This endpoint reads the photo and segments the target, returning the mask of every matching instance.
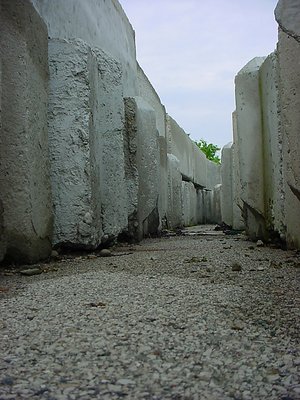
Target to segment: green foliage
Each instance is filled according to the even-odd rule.
[[[207,143],[204,139],[202,139],[198,142],[195,142],[196,144],[199,148],[206,156],[206,158],[218,164],[221,164],[221,161],[218,155],[215,153],[221,149],[218,146],[211,143]]]

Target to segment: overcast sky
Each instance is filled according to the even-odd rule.
[[[135,31],[136,35],[137,59],[160,97],[168,112],[194,141],[203,138],[209,142],[222,146],[232,140],[231,114],[234,109],[234,77],[243,66],[254,57],[267,55],[275,49],[277,40],[277,25],[274,18],[274,12],[277,0],[126,0],[119,0]]]

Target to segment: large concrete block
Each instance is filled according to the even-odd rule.
[[[207,176],[206,181],[206,188],[210,190],[213,190],[216,185],[221,183],[221,166],[212,161],[206,159],[206,172]]]
[[[207,160],[204,154],[177,123],[173,118],[168,115],[166,117],[166,131],[168,147],[168,153],[173,154],[179,161],[179,165],[180,171],[184,179],[188,181],[192,181],[196,186],[205,187],[207,184]]]
[[[161,227],[163,229],[167,228],[167,220],[168,198],[168,171],[167,148],[167,144],[165,138],[160,135],[158,139],[159,144],[160,156],[160,179],[159,202],[159,211]]]
[[[166,138],[166,113],[165,108],[162,104],[158,95],[148,78],[145,74],[139,64],[137,67],[137,78],[138,92],[138,96],[143,98],[155,111],[156,119],[156,126],[160,136]]]
[[[193,183],[191,182],[182,181],[182,225],[186,226],[190,226],[197,225],[198,221],[197,222],[198,217],[197,208],[197,192],[195,188]]]
[[[95,248],[104,240],[117,236],[127,225],[127,198],[125,186],[123,144],[123,109],[121,69],[117,62],[98,49],[92,49],[81,40],[70,41],[57,39],[49,41],[50,83],[49,106],[49,129],[51,160],[51,174],[55,215],[54,243],[69,246]]]
[[[137,69],[134,31],[118,0],[88,0],[84,1],[80,0],[70,0],[66,1],[56,0],[31,0],[34,5],[46,23],[50,38],[67,39],[67,40],[80,39],[86,43],[92,48],[98,48],[110,55],[121,63],[123,72],[122,79],[122,84],[125,96],[135,96],[137,93]]]
[[[283,237],[285,236],[284,209],[284,202],[285,192],[283,180],[282,138],[280,121],[279,116],[279,101],[278,84],[279,86],[277,54],[272,52],[265,60],[260,69],[261,94],[262,110],[263,134],[263,149],[264,171],[264,190],[266,227],[270,233],[275,232]]]
[[[213,223],[215,223],[219,224],[222,222],[221,205],[221,197],[222,185],[220,184],[218,184],[214,187],[213,192],[213,197],[212,202],[213,200],[212,215],[212,219]]]
[[[52,221],[51,189],[49,171],[47,119],[48,61],[47,53],[48,49],[47,40],[48,36],[46,27],[39,15],[29,1],[21,0],[1,0],[0,27],[1,93],[0,174],[0,203],[3,208],[3,225],[2,236],[5,236],[7,244],[6,254],[8,259],[25,262],[34,262],[49,255],[51,251]]]
[[[263,178],[264,174],[263,151],[263,134],[260,89],[259,70],[265,58],[261,57],[257,57],[250,61],[238,74],[235,79],[235,83],[237,122],[237,144],[239,148],[239,164],[241,187],[241,199],[243,202],[243,216],[249,236],[254,239],[259,238],[264,238],[266,234],[265,220],[264,193],[264,183]]]
[[[168,199],[167,222],[168,228],[174,228],[182,226],[182,196],[181,192],[182,190],[182,176],[179,167],[179,160],[172,154],[167,154],[168,164]]]
[[[191,155],[193,152],[193,146],[191,141],[188,136],[185,132],[177,123],[173,118],[168,115],[166,117],[167,140],[168,144],[168,153],[172,154],[178,159],[179,163],[179,168],[181,173],[184,178],[189,181],[193,181],[194,173],[194,167],[193,158]]]
[[[199,187],[203,188],[207,186],[207,180],[208,176],[207,171],[207,165],[208,167],[207,159],[204,153],[200,150],[196,144],[192,142],[192,152],[190,156],[192,158],[193,162],[193,182]]]
[[[240,174],[239,151],[238,143],[237,124],[237,114],[235,110],[232,114],[233,141],[232,154],[232,180],[233,202],[233,223],[232,225],[234,229],[240,230],[245,228],[244,219],[243,221],[242,215],[243,203],[241,197],[241,185]]]
[[[283,143],[283,165],[285,189],[285,205],[286,239],[289,247],[295,247],[300,248],[300,227],[299,223],[300,209],[300,137],[299,133],[300,127],[300,117],[299,113],[300,105],[300,78],[299,74],[300,52],[300,31],[299,27],[300,15],[300,5],[298,1],[279,1],[276,11],[276,18],[280,26],[278,48],[278,55],[280,84],[279,88],[280,92],[280,102],[281,124]]]
[[[126,113],[127,146],[126,155],[127,159],[125,162],[128,170],[125,177],[128,179],[128,187],[132,194],[130,197],[131,204],[129,206],[130,213],[129,224],[129,234],[139,240],[148,235],[157,234],[160,223],[159,218],[159,207],[158,203],[160,182],[160,159],[158,137],[158,133],[156,126],[155,111],[143,99],[139,97],[134,98],[127,98],[125,101]]]
[[[222,183],[221,194],[221,209],[222,221],[228,225],[233,226],[233,167],[232,163],[233,159],[233,146],[232,141],[222,148],[221,159],[222,163],[221,164],[221,179]]]

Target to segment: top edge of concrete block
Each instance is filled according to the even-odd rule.
[[[231,148],[233,146],[233,142],[232,141],[223,146],[223,149]]]
[[[298,41],[300,41],[300,4],[299,0],[279,0],[279,1],[275,9],[275,18],[279,25],[281,29],[289,35],[293,37]]]
[[[259,70],[263,62],[265,61],[266,57],[266,56],[262,57],[256,57],[251,60],[238,72],[237,76],[244,75],[242,74],[247,74],[253,72],[255,72]]]

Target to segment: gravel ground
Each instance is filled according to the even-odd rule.
[[[99,253],[57,257],[49,263],[32,266],[32,273],[44,271],[40,274],[31,276],[20,275],[20,271],[29,267],[0,270],[0,399],[88,400],[93,399],[221,399],[251,400],[265,399],[300,400],[299,293],[300,253],[256,245],[247,241],[241,236],[226,236],[221,233],[207,232],[208,227],[198,230],[190,230],[188,235],[144,240],[140,245],[125,245],[114,248],[110,257],[99,257]]]

